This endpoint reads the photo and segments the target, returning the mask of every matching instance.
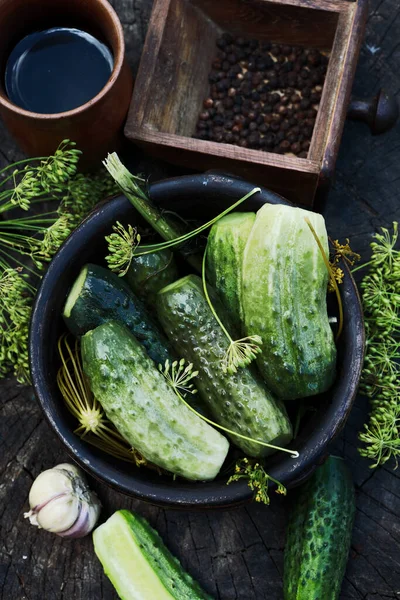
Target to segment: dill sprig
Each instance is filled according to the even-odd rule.
[[[121,277],[125,275],[127,272],[135,255],[135,251],[141,241],[141,237],[136,228],[129,225],[127,230],[119,221],[113,226],[113,232],[109,236],[105,236],[108,246],[109,255],[106,256],[106,260],[110,269]]]
[[[11,164],[0,170],[0,216],[5,217],[0,222],[0,285],[1,289],[0,368],[0,377],[4,377],[12,368],[19,382],[29,383],[28,351],[27,347],[29,322],[32,302],[43,270],[65,239],[86,215],[96,202],[117,191],[117,186],[105,171],[101,174],[89,175],[77,174],[77,166],[81,153],[72,141],[64,140],[52,156],[26,159]],[[53,208],[48,212],[37,213],[37,203],[48,202]],[[22,216],[14,216],[12,211],[17,208],[27,213]]]
[[[178,361],[173,361],[172,363],[167,359],[164,365],[159,364],[158,366],[159,370],[164,376],[168,383],[175,391],[184,395],[188,393],[192,394],[196,394],[197,390],[191,380],[195,378],[198,374],[198,371],[194,371],[192,363],[187,364],[183,358]]]
[[[19,267],[15,269],[5,267],[0,273],[0,377],[6,377],[11,362],[14,367],[14,372],[19,382],[29,381],[28,337],[32,295],[34,290],[27,280],[27,276],[22,273],[22,269]]]
[[[143,466],[159,469],[151,464],[121,436],[106,416],[104,410],[98,400],[93,396],[83,372],[79,349],[79,343],[75,340],[74,347],[70,345],[68,336],[64,335],[58,339],[58,349],[61,360],[61,366],[57,374],[57,384],[67,407],[78,423],[74,433],[90,444],[119,459],[134,463],[138,466]]]
[[[194,393],[191,387],[188,389],[183,389],[187,386],[177,385],[176,383],[186,372],[190,379],[194,379],[198,374],[198,372],[192,372],[192,365],[188,364],[188,368],[187,372],[186,362],[183,358],[178,361],[174,362],[175,366],[173,368],[167,359],[163,367],[159,365],[159,370],[164,376],[167,382],[172,388],[180,400],[196,415],[214,427],[219,429],[230,435],[236,436],[247,441],[290,454],[294,458],[299,458],[299,453],[298,452],[267,443],[261,440],[249,437],[229,429],[211,420],[200,413],[185,400],[186,392]]]
[[[369,265],[369,271],[360,284],[367,336],[365,360],[361,378],[360,391],[369,397],[371,409],[369,419],[359,437],[364,444],[359,450],[361,455],[373,461],[372,468],[384,463],[393,457],[397,465],[400,454],[400,279],[400,250],[396,248],[398,237],[398,224],[394,221],[392,234],[387,228],[382,228],[380,233],[376,233],[371,244],[372,256],[369,262],[356,268],[353,272]]]
[[[257,356],[261,352],[262,338],[258,335],[248,336],[234,341],[219,317],[213,305],[207,289],[206,274],[206,265],[207,245],[203,256],[202,269],[202,276],[203,290],[208,304],[215,319],[229,342],[229,346],[223,359],[221,367],[224,373],[235,374],[239,368],[248,366]]]
[[[268,494],[270,480],[277,486],[276,493],[286,495],[287,491],[284,485],[275,479],[265,471],[263,466],[254,460],[250,460],[246,457],[237,461],[234,474],[228,479],[227,484],[244,479],[248,480],[248,486],[254,493],[254,500],[257,502],[261,502],[266,505],[270,505],[270,499]]]

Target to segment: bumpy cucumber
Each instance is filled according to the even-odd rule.
[[[249,368],[240,368],[235,375],[226,374],[222,371],[221,363],[228,346],[228,341],[214,317],[204,295],[201,279],[194,275],[189,275],[168,286],[159,292],[157,306],[159,319],[176,352],[194,364],[199,373],[194,382],[205,403],[216,422],[243,435],[281,446],[288,444],[292,437],[292,429],[283,405],[274,399],[258,376]],[[231,436],[232,441],[250,456],[263,456],[269,454],[271,450],[257,444],[243,440],[236,436]],[[227,317],[214,293],[213,302],[222,321],[227,324]]]
[[[223,301],[224,305],[238,327],[242,328],[243,312],[241,302],[242,272],[242,263],[245,246],[256,217],[254,213],[246,213],[234,212],[217,221],[212,227],[208,237],[207,252],[207,278],[210,283],[217,291]]]
[[[159,290],[178,278],[178,272],[173,253],[170,250],[166,249],[161,251],[140,256],[134,257],[128,270],[125,277],[127,282],[133,291],[149,305],[154,306],[155,296]]]
[[[219,471],[225,459],[229,445],[227,440],[223,436],[185,406],[165,380],[136,338],[123,326],[116,322],[110,321],[85,334],[81,341],[81,348],[84,371],[88,378],[92,392],[104,408],[107,416],[124,438],[148,460],[169,471],[193,480],[204,480],[213,479]]]
[[[111,581],[121,600],[212,600],[212,597],[205,593],[198,584],[188,573],[184,571],[178,559],[174,557],[164,544],[162,538],[149,524],[145,519],[136,514],[126,510],[118,510],[105,523],[96,528],[93,534],[94,549],[97,556],[101,562],[105,572]]]
[[[329,457],[323,466],[319,467],[312,476],[301,488],[289,518],[284,557],[284,600],[338,600],[350,546],[353,521],[355,510],[354,486],[349,472],[343,459],[336,457]]]
[[[82,269],[67,298],[63,313],[63,317],[69,329],[75,336],[79,336],[107,321],[114,320],[121,322],[129,329],[146,349],[150,357],[157,363],[164,364],[165,360],[172,358],[169,344],[164,335],[149,314],[143,303],[118,276],[103,267],[92,264],[87,264]]]
[[[328,242],[323,216],[302,209],[278,205],[264,205],[258,212],[245,248],[243,263],[242,298],[246,335],[258,334],[263,338],[262,353],[258,355],[257,364],[270,390],[280,398],[286,400],[310,396],[324,392],[331,386],[335,377],[336,349],[332,332],[328,319],[326,298],[328,274],[321,252],[305,219],[309,218],[327,254]]]

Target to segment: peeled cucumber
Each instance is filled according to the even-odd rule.
[[[178,559],[174,557],[164,544],[160,536],[143,517],[126,510],[118,510],[105,523],[96,528],[93,534],[94,549],[97,556],[101,562],[105,572],[111,581],[121,600],[212,600],[211,596],[204,592],[199,585],[188,573],[184,571]]]
[[[317,243],[305,219],[310,220],[327,255],[329,254],[327,233],[323,216],[306,210],[287,206],[266,204],[259,210],[245,247],[243,262],[242,297],[245,331],[247,335],[259,335],[262,339],[262,351],[257,358],[257,364],[268,387],[277,397],[286,400],[312,396],[326,391],[335,380],[336,350],[334,339],[327,312],[327,296],[328,271]]]
[[[217,291],[223,302],[226,309],[233,319],[238,329],[242,329],[243,313],[241,298],[242,276],[242,264],[244,251],[246,243],[256,218],[255,213],[249,212],[245,213],[233,212],[218,220],[211,228],[207,245],[207,280]]]
[[[225,459],[229,446],[227,439],[187,408],[166,381],[135,337],[123,326],[116,322],[110,321],[85,334],[81,341],[81,348],[84,372],[88,378],[91,390],[104,409],[107,416],[123,437],[149,461],[171,472],[192,480],[211,480],[217,475]]]
[[[292,429],[284,406],[272,396],[255,370],[248,368],[241,368],[233,375],[223,372],[221,364],[229,343],[212,313],[204,294],[201,279],[195,275],[189,275],[164,288],[159,292],[157,305],[158,317],[177,354],[192,362],[199,373],[194,382],[214,421],[227,428],[243,435],[279,446],[286,446],[292,438]],[[231,434],[231,441],[250,456],[263,456],[270,454],[273,450]],[[229,319],[215,293],[209,288],[216,311],[222,321],[227,324]]]

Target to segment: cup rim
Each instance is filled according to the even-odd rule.
[[[113,86],[121,71],[124,60],[125,52],[125,43],[122,25],[116,12],[107,0],[96,0],[96,2],[102,6],[110,18],[116,34],[117,40],[117,50],[114,59],[114,65],[110,77],[104,86],[93,98],[73,109],[67,111],[55,113],[39,113],[25,109],[12,102],[0,87],[0,103],[9,110],[22,116],[47,121],[55,119],[61,119],[75,116],[90,108],[105,96]]]

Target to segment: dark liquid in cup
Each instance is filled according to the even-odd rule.
[[[21,40],[12,51],[7,62],[5,76],[5,87],[9,99],[17,105],[31,112],[44,113],[56,113],[68,111],[82,105],[98,94],[108,81],[113,68],[113,55],[107,46],[88,33],[77,29],[67,28],[53,28],[30,34]]]

